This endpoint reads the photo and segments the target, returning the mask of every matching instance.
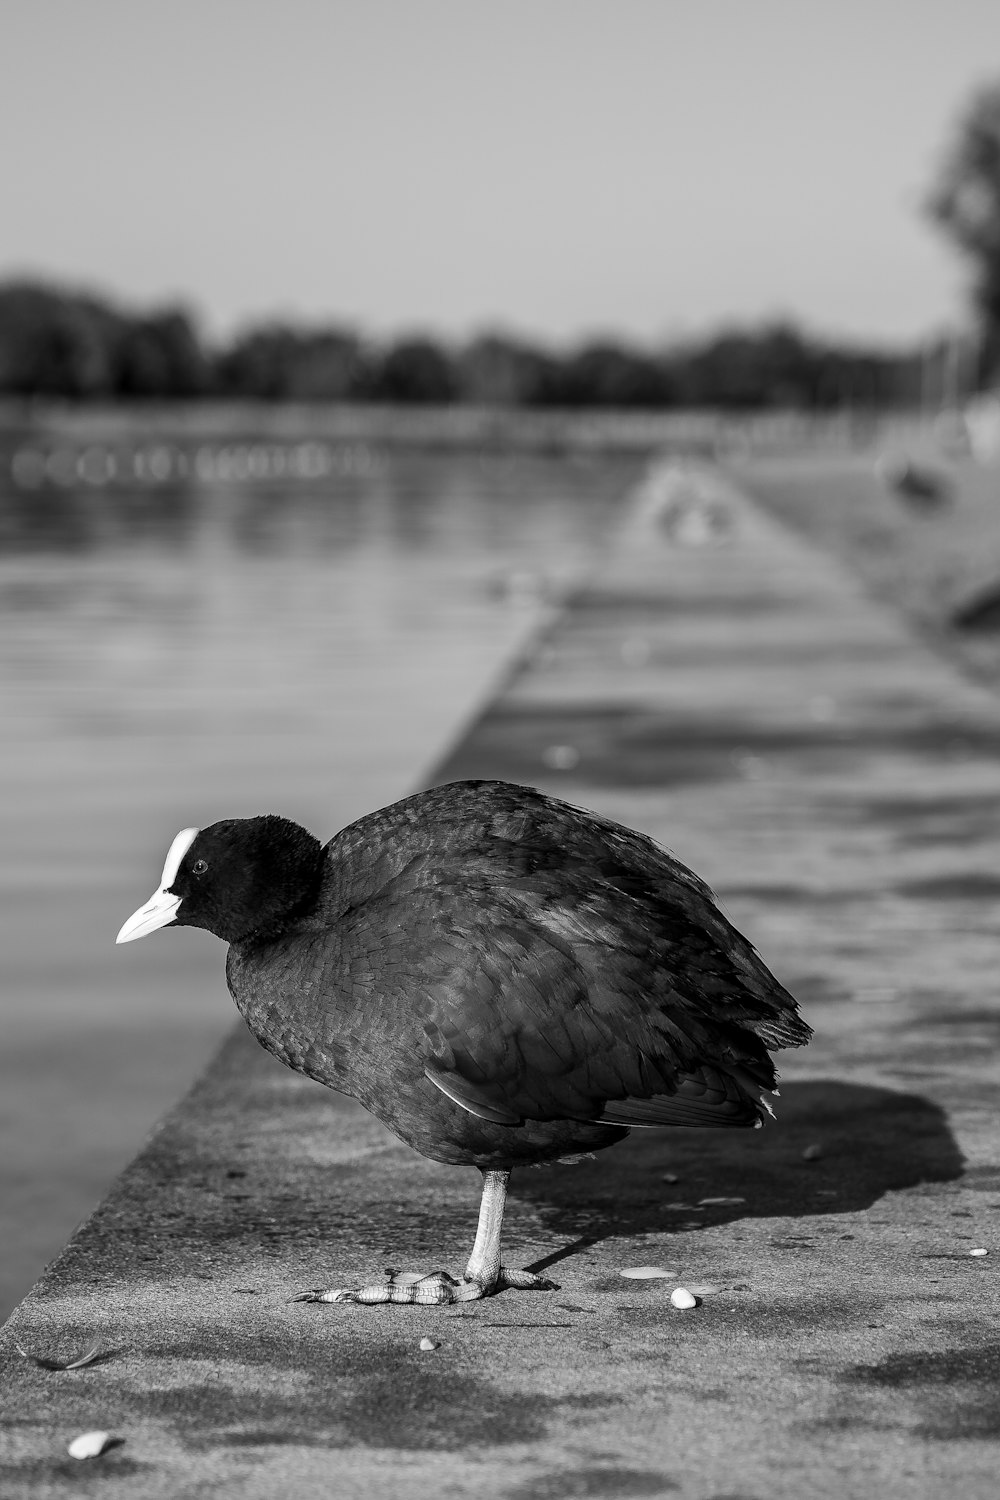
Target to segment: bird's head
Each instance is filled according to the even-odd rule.
[[[276,936],[298,915],[306,910],[317,893],[324,859],[320,842],[301,826],[279,816],[264,816],[220,821],[204,829],[188,828],[177,834],[168,851],[159,887],[149,901],[128,919],[115,939],[120,945],[168,925],[200,926],[227,942]]]

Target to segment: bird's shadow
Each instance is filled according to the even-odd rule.
[[[577,1240],[574,1244],[530,1268],[536,1271],[605,1238],[657,1233],[740,1220],[849,1213],[867,1209],[887,1193],[926,1182],[947,1182],[962,1175],[964,1162],[941,1107],[920,1095],[829,1079],[792,1082],[782,1087],[779,1121],[761,1130],[635,1130],[628,1140],[577,1167],[556,1166],[514,1174],[512,1198],[530,1201],[548,1231]]]

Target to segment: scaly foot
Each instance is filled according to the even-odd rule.
[[[382,1281],[353,1289],[317,1289],[301,1293],[290,1300],[296,1301],[331,1303],[346,1302],[368,1305],[391,1303],[401,1304],[442,1305],[481,1299],[506,1289],[531,1290],[558,1290],[558,1284],[529,1272],[501,1267],[495,1280],[488,1282],[467,1278],[457,1280],[443,1270],[424,1275],[387,1269]]]

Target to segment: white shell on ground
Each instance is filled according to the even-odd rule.
[[[670,1300],[672,1305],[678,1309],[684,1310],[693,1308],[697,1306],[697,1299],[688,1289],[681,1287],[675,1289],[671,1294]]]
[[[421,1351],[432,1351],[437,1349],[441,1346],[439,1342],[428,1337],[422,1337],[419,1347]]]
[[[68,1450],[70,1456],[81,1460],[95,1457],[101,1455],[112,1441],[112,1436],[108,1431],[95,1430],[80,1435],[69,1443]]]
[[[87,1352],[71,1360],[62,1360],[45,1356],[35,1355],[26,1350],[19,1344],[15,1343],[14,1347],[21,1357],[42,1368],[57,1371],[70,1371],[82,1368],[92,1363],[100,1357],[100,1348],[96,1345]]]
[[[677,1273],[669,1269],[657,1266],[639,1266],[620,1270],[620,1276],[633,1279],[669,1278]]]
[[[969,1255],[973,1257],[984,1257],[988,1254],[988,1250],[985,1248],[974,1248],[969,1251]]]

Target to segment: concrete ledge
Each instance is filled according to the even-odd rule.
[[[787,1056],[779,1125],[761,1132],[643,1132],[594,1161],[515,1175],[507,1228],[512,1263],[551,1267],[559,1293],[505,1295],[464,1309],[318,1307],[287,1302],[296,1291],[396,1265],[461,1268],[475,1227],[477,1175],[423,1161],[357,1107],[283,1070],[238,1031],[0,1335],[6,1425],[0,1440],[0,1491],[6,1496],[474,1496],[543,1500],[671,1494],[695,1497],[993,1496],[1000,1462],[999,1131],[997,1120],[996,895],[1000,885],[1000,707],[918,644],[835,567],[725,492],[737,529],[726,547],[679,548],[651,508],[637,513],[599,577],[560,617],[543,647],[475,726],[437,778],[488,773],[530,781],[648,829],[715,883],[729,912],[802,1001],[819,1034],[807,1052]],[[125,1442],[88,1464],[65,1456],[70,1437],[105,1427]],[[98,1343],[103,1357],[81,1371],[46,1371],[22,1359],[15,1347],[66,1359]],[[668,1304],[672,1286],[704,1287],[701,1307],[678,1313]],[[648,1263],[670,1270],[667,1280],[625,1281],[620,1270]]]

